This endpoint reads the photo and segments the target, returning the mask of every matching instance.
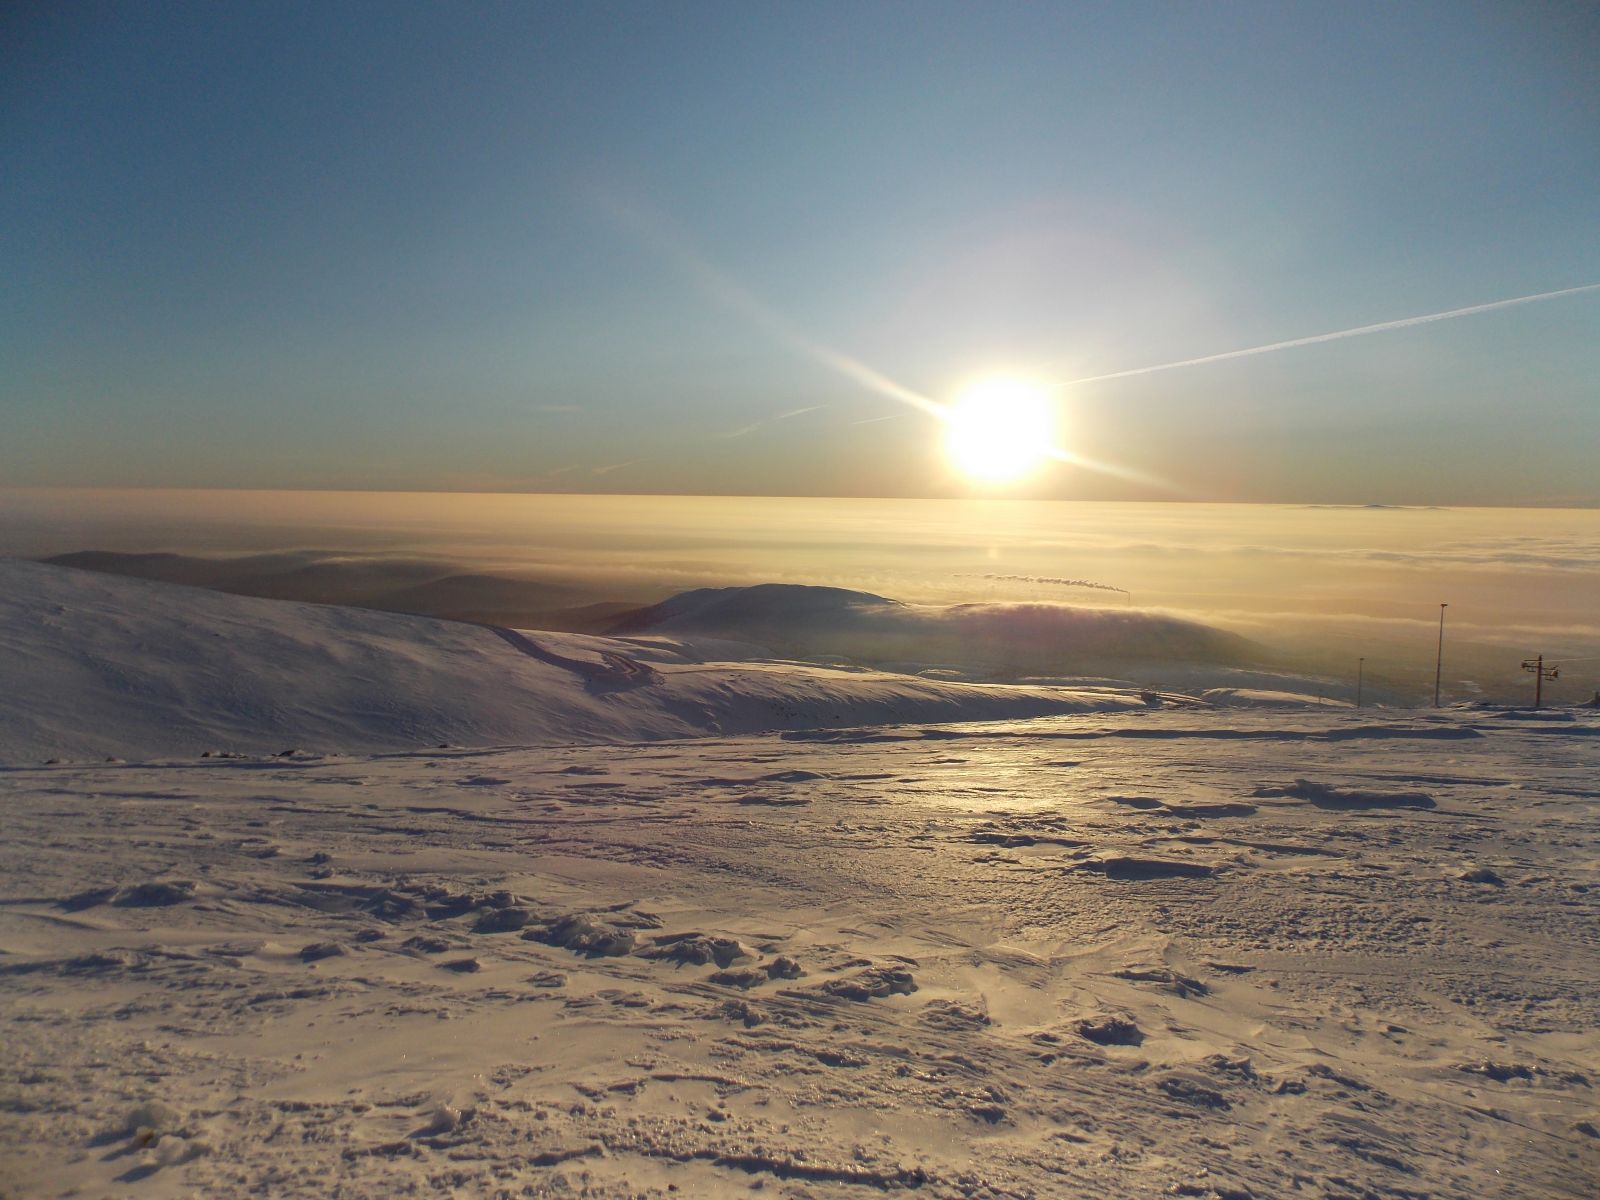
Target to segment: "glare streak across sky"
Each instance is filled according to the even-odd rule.
[[[863,363],[814,340],[788,318],[756,298],[744,286],[684,244],[683,240],[664,229],[661,220],[610,195],[595,193],[599,206],[639,241],[677,266],[709,296],[737,313],[791,349],[874,392],[943,419],[945,407],[900,384]]]
[[[813,339],[791,319],[771,308],[735,279],[711,263],[666,228],[660,218],[603,192],[590,192],[590,197],[620,226],[686,274],[704,292],[792,350],[871,391],[946,423],[951,420],[951,407],[916,392],[857,359]],[[1177,494],[1181,491],[1171,483],[1137,470],[1089,459],[1061,447],[1051,447],[1042,453],[1051,460]],[[760,421],[721,436],[728,438],[742,437],[769,422]],[[769,420],[782,420],[827,406],[815,405],[782,414]]]
[[[0,177],[0,480],[12,485],[513,491],[1133,501],[1173,496],[1105,462],[1179,482],[1195,498],[1263,502],[1599,506],[1600,288],[1594,199],[1600,192],[1593,81],[1600,3],[993,4],[408,4],[404,21],[375,21],[361,0],[310,5],[138,3],[9,5],[0,82],[7,170]],[[1005,481],[963,473],[948,412],[969,387],[1000,378],[1036,387],[1059,418],[1026,470]]]
[[[1057,382],[1053,386],[1062,388],[1132,377],[1181,368],[1219,362],[1360,336],[1385,332],[1542,301],[1560,298],[1600,290],[1600,282],[1542,293],[1506,299],[1435,313],[1411,317],[1194,358]]]
[[[865,363],[815,340],[789,319],[754,296],[749,290],[665,229],[660,219],[607,194],[597,195],[600,207],[644,244],[683,270],[703,291],[795,351],[872,392],[890,398],[948,424],[951,418],[950,407],[908,388]],[[1418,326],[1538,302],[1600,291],[1600,282],[1500,300],[1187,359],[1050,383],[1055,390],[1225,361]],[[1166,481],[1132,469],[1091,460],[1062,447],[1052,447],[1043,453],[1054,461],[1172,492],[1181,491]],[[740,437],[767,422],[759,422],[722,436]]]

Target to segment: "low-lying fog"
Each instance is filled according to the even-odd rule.
[[[1522,659],[1541,653],[1564,668],[1545,695],[1556,702],[1588,699],[1600,684],[1600,511],[997,501],[930,501],[698,497],[16,489],[0,491],[0,553],[36,559],[84,551],[177,553],[211,560],[274,554],[245,562],[166,562],[144,573],[261,594],[428,611],[508,623],[548,612],[573,616],[653,603],[686,589],[780,582],[851,588],[918,605],[1013,605],[1057,604],[1145,613],[1213,626],[1263,646],[1272,666],[1327,676],[1330,696],[1352,694],[1358,658],[1364,657],[1368,697],[1408,703],[1431,697],[1441,601],[1446,603],[1443,699],[1531,699],[1532,677],[1519,669]]]

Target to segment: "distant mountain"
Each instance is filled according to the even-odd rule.
[[[700,632],[742,637],[766,629],[782,635],[804,625],[850,619],[870,610],[906,608],[902,603],[870,593],[832,587],[770,583],[750,586],[694,589],[676,595],[660,603],[626,613],[609,624],[607,633],[658,631]]]
[[[1239,665],[1259,660],[1263,651],[1245,638],[1195,621],[1125,607],[1095,608],[1050,603],[930,605],[910,605],[871,593],[805,585],[766,584],[751,586],[693,590],[619,616],[604,628],[609,634],[669,633],[711,636],[761,644],[786,657],[840,657],[875,665],[959,665],[1006,675],[1104,671],[1119,663],[1152,661]]]
[[[238,595],[350,606],[499,625],[550,628],[587,632],[637,605],[624,601],[604,601],[585,590],[562,584],[482,573],[459,573],[453,564],[414,559],[354,557],[310,551],[215,558],[167,553],[134,554],[102,551],[80,551],[43,560],[51,564],[163,582],[202,587]]]
[[[285,602],[0,558],[0,761],[48,757],[196,755],[208,749],[260,753],[292,749],[350,752],[464,746],[626,742],[727,733],[944,720],[980,720],[1144,707],[1136,695],[1040,686],[997,688],[804,664],[705,662],[716,646],[663,636],[629,640],[547,632],[523,633],[349,607]]]

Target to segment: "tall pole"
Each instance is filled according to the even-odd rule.
[[[1440,603],[1440,609],[1435,688],[1433,706],[1436,708],[1440,707],[1440,689],[1442,673],[1442,643],[1444,627],[1446,603]]]
[[[1537,711],[1542,706],[1542,683],[1545,678],[1555,679],[1559,677],[1559,667],[1545,667],[1542,654],[1535,658],[1522,660],[1522,670],[1535,674],[1536,680],[1535,701],[1534,707]]]
[[[1364,666],[1364,656],[1358,659],[1358,674],[1356,706],[1358,709],[1362,707]]]

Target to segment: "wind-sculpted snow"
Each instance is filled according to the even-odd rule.
[[[1600,741],[1548,735],[1547,724],[1466,712],[1410,716],[1166,709],[811,737],[760,735],[650,744],[15,766],[0,772],[0,1191],[16,1196],[470,1196],[844,1200],[885,1193],[941,1200],[1099,1200],[1103,1197],[1589,1200],[1600,1169],[1594,1031],[1600,1024]],[[1600,729],[1600,714],[1576,714],[1560,728]]]
[[[0,560],[0,657],[6,672],[0,695],[0,761],[52,757],[138,757],[218,751],[414,749],[419,746],[622,742],[772,729],[854,726],[890,722],[995,718],[1144,707],[1137,695],[1050,687],[990,687],[801,664],[705,662],[727,644],[659,637],[626,640],[502,629],[355,609],[248,598],[14,560]]]
[[[1424,792],[1399,792],[1344,789],[1311,780],[1297,779],[1287,786],[1265,786],[1257,789],[1253,794],[1260,797],[1289,797],[1307,801],[1319,807],[1338,809],[1372,809],[1397,808],[1430,809],[1436,807],[1433,798]]]

